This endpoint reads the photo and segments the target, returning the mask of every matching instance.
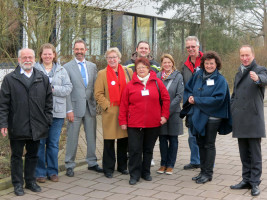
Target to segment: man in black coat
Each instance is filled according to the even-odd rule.
[[[25,188],[29,189],[34,192],[40,192],[41,190],[40,186],[36,184],[35,171],[38,158],[37,154],[40,140],[48,136],[48,130],[52,120],[52,111],[53,107],[51,87],[47,76],[33,68],[35,61],[35,55],[33,50],[25,48],[20,50],[18,54],[18,60],[19,64],[15,70],[5,76],[1,87],[0,96],[0,128],[1,132],[4,137],[8,134],[10,140],[11,154],[11,177],[14,188],[14,192],[18,196],[24,195],[23,184],[24,186],[23,173],[23,160],[22,160],[24,145],[26,149],[24,172],[24,177],[26,185]]]
[[[261,142],[261,138],[266,137],[265,133],[264,110],[264,99],[265,85],[267,85],[267,68],[257,65],[254,58],[254,51],[252,47],[248,45],[243,45],[240,49],[240,55],[241,65],[235,77],[234,88],[231,100],[231,108],[233,123],[233,137],[238,139],[238,143],[241,161],[242,163],[242,181],[235,185],[230,186],[231,189],[251,189],[251,195],[256,196],[260,194],[259,185],[261,181],[262,167]]]

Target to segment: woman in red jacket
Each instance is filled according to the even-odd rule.
[[[128,165],[130,176],[129,184],[133,185],[137,183],[141,177],[147,181],[151,181],[153,179],[150,175],[150,169],[154,146],[160,131],[160,126],[166,123],[169,116],[170,98],[167,90],[162,81],[158,79],[155,72],[151,70],[149,60],[145,58],[140,58],[135,61],[135,67],[136,71],[133,75],[132,80],[127,85],[124,91],[121,99],[119,115],[119,123],[123,129],[127,129],[128,134],[129,161]]]

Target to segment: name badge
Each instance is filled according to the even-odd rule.
[[[141,92],[142,96],[148,96],[149,94],[149,90],[142,90]]]
[[[205,82],[207,82],[207,86],[211,86],[214,85],[214,80],[213,79],[209,79]]]

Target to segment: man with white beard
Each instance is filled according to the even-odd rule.
[[[20,50],[18,54],[18,60],[19,64],[15,70],[5,76],[1,87],[0,96],[0,128],[1,132],[4,137],[8,134],[10,140],[11,154],[11,178],[14,189],[14,193],[18,196],[24,195],[23,185],[25,180],[25,188],[26,188],[34,192],[40,192],[41,190],[40,186],[36,184],[35,171],[38,158],[37,154],[40,140],[48,136],[48,128],[52,121],[52,111],[53,107],[52,96],[52,92],[48,77],[33,67],[35,62],[35,55],[32,49],[25,48]],[[24,146],[26,149],[24,172],[24,181],[23,178],[23,162],[22,158]]]

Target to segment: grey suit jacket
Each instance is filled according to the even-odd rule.
[[[95,64],[91,62],[87,61],[86,60],[86,64],[88,75],[88,83],[87,87],[84,86],[84,82],[83,81],[82,76],[77,63],[75,60],[71,60],[71,61],[67,63],[63,66],[67,71],[71,81],[73,87],[72,91],[68,97],[67,95],[67,112],[71,110],[73,110],[75,118],[76,117],[83,117],[85,114],[86,108],[86,104],[88,105],[90,114],[93,116],[96,116],[96,102],[94,96],[94,86],[97,74],[97,68]]]

